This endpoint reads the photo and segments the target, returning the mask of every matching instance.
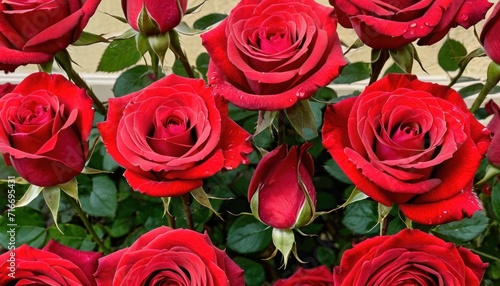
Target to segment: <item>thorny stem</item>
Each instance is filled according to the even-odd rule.
[[[67,50],[63,50],[55,54],[55,58],[57,62],[61,67],[67,74],[70,79],[78,86],[85,89],[87,93],[92,99],[97,109],[101,114],[106,115],[106,108],[103,104],[97,97],[93,91],[88,85],[73,68],[71,64],[71,59]]]
[[[103,242],[98,236],[87,217],[78,203],[68,195],[64,192],[62,192],[66,199],[76,212],[82,221],[92,237],[102,250],[104,254],[105,255],[109,254],[111,251],[105,246]]]
[[[183,207],[186,217],[187,224],[189,228],[189,229],[193,230],[195,229],[192,215],[190,205],[190,194],[188,193],[183,195],[182,194]]]

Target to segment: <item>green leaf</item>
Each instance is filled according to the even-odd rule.
[[[308,100],[299,100],[291,107],[286,109],[285,112],[291,124],[300,136],[307,140],[309,140],[317,136],[316,124],[314,114],[310,104]],[[308,134],[308,136],[305,135],[308,129],[311,133]]]
[[[357,234],[374,234],[378,232],[378,222],[377,203],[369,200],[363,200],[351,204],[346,207],[342,221],[345,226],[353,232]]]
[[[497,183],[493,188],[491,195],[491,201],[493,210],[498,220],[500,221],[500,183]]]
[[[349,63],[349,64],[343,68],[341,75],[332,82],[335,84],[347,84],[359,81],[366,79],[370,77],[370,67],[369,63],[360,62]]]
[[[115,183],[107,176],[101,175],[92,178],[92,184],[93,188],[90,194],[82,195],[80,197],[83,209],[90,215],[100,217],[112,217],[115,215],[117,207],[117,191]]]
[[[274,120],[276,117],[278,113],[277,111],[259,111],[259,112],[256,129],[253,135],[251,136],[255,137],[263,131],[267,129],[272,127]]]
[[[324,167],[327,172],[336,179],[346,184],[352,184],[352,183],[335,161],[333,159],[329,159],[325,164]]]
[[[210,58],[208,54],[204,52],[199,55],[196,60],[196,67],[198,71],[202,74],[204,79],[207,80],[207,74]]]
[[[471,218],[465,218],[459,221],[455,221],[448,223],[440,225],[431,230],[435,234],[440,237],[444,239],[455,243],[460,244],[467,242],[479,236],[488,226],[488,219],[485,213],[480,211],[476,211]]]
[[[465,47],[459,42],[455,40],[448,38],[443,44],[440,49],[438,53],[438,62],[441,68],[446,71],[454,71],[459,69],[459,62],[467,55],[467,51]]]
[[[43,247],[45,243],[46,232],[45,225],[45,218],[40,212],[28,206],[29,207],[18,208],[14,209],[13,214],[15,215],[14,220],[10,220],[6,211],[0,217],[0,245],[6,249],[8,249],[8,245],[10,240],[10,236],[14,227],[15,231],[15,246],[17,247],[23,244],[27,244],[33,247],[38,248]]]
[[[245,254],[257,252],[265,249],[271,241],[271,229],[252,216],[244,215],[245,216],[238,217],[230,227],[227,236],[227,246],[231,249],[239,253]]]
[[[335,263],[335,254],[334,250],[331,247],[321,246],[316,249],[316,256],[320,264],[325,265],[329,268],[332,269]]]
[[[101,35],[99,35],[83,31],[78,40],[73,43],[72,45],[77,46],[85,46],[101,42],[106,43],[109,41]]]
[[[244,270],[244,277],[245,285],[250,286],[259,286],[264,284],[265,278],[265,270],[262,264],[256,262],[246,258],[242,257],[237,257],[233,260],[238,266]]]
[[[204,16],[196,20],[193,24],[193,28],[196,29],[201,30],[205,30],[209,28],[213,25],[225,19],[227,16],[226,14],[218,13],[213,13]]]
[[[77,225],[71,224],[60,224],[60,228],[64,234],[63,234],[53,227],[48,229],[49,238],[53,239],[64,245],[77,249],[88,248],[89,241],[92,246],[95,246],[95,243],[91,242],[86,230],[82,227]]]
[[[135,39],[133,36],[132,38],[120,40],[115,40],[109,44],[109,45],[105,50],[101,58],[96,71],[109,72],[116,72],[122,70],[131,66],[137,63],[141,59],[141,55],[136,46]]]
[[[337,93],[332,89],[327,87],[323,87],[319,89],[317,89],[319,90],[315,93],[314,98],[324,101],[328,101],[332,99],[337,97]]]
[[[154,78],[152,70],[148,67],[144,65],[139,65],[129,69],[121,74],[117,79],[113,87],[113,92],[116,97],[120,97],[142,89],[154,82]]]

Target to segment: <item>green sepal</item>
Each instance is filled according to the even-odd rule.
[[[25,193],[21,199],[16,203],[16,207],[22,207],[27,205],[36,198],[37,198],[40,193],[44,190],[44,187],[42,187],[34,185],[30,185]]]
[[[492,165],[488,165],[486,168],[485,176],[479,181],[474,185],[476,186],[481,185],[492,179],[498,175],[500,174],[500,169],[497,168]]]
[[[161,32],[159,26],[156,22],[149,14],[144,4],[143,7],[140,13],[137,21],[138,27],[140,32],[144,34],[151,35],[159,34]]]
[[[161,199],[163,203],[164,208],[163,217],[167,216],[173,217],[169,210],[170,205],[171,201],[171,197],[162,197]]]
[[[351,204],[368,198],[369,196],[365,194],[358,189],[354,188],[351,193],[348,199],[341,205],[331,210],[323,212],[316,212],[315,216],[317,217],[321,215],[330,213],[346,207]]]
[[[164,59],[167,52],[170,46],[170,37],[168,32],[166,33],[160,34],[147,37],[149,43],[149,47],[151,47],[151,49],[158,57],[160,61],[160,64],[163,66]],[[138,51],[142,53],[142,49]],[[140,47],[143,48],[145,47]]]
[[[110,173],[114,173],[111,171],[101,170],[89,167],[86,166],[81,172],[83,174],[95,174]]]
[[[213,208],[210,202],[210,197],[207,195],[202,187],[200,187],[190,192],[194,199],[203,206],[209,209],[210,210],[218,217],[222,220],[223,220],[222,216]]]
[[[79,203],[80,203],[78,195],[78,183],[75,177],[69,181],[63,184],[58,184],[59,188],[69,196],[74,199]]]
[[[278,251],[282,253],[283,257],[283,262],[284,268],[286,268],[288,260],[294,248],[295,244],[295,239],[293,231],[289,229],[281,229],[273,228],[272,233],[272,240],[274,245]]]
[[[397,49],[393,50],[389,50],[389,54],[396,64],[399,67],[406,73],[410,73],[412,72],[413,62],[415,58],[415,48],[410,44],[409,44]]]
[[[259,216],[258,209],[259,211],[259,187],[253,195],[250,201],[250,206],[252,215],[257,219],[262,222]]]
[[[314,114],[308,100],[299,100],[291,107],[286,109],[285,112],[289,121],[294,128],[297,132],[302,138],[306,139],[304,133],[305,129],[310,129],[313,133],[313,137],[317,136],[316,124],[315,121]]]
[[[272,129],[273,123],[278,113],[277,111],[259,111],[257,124],[256,129],[252,137],[254,137],[261,133],[263,131],[267,129]]]
[[[50,211],[53,218],[54,223],[57,229],[62,233],[63,233],[59,227],[57,223],[57,218],[59,207],[61,194],[60,193],[60,187],[58,186],[52,186],[50,187],[45,187],[43,192],[43,196],[46,203]]]
[[[383,228],[384,222],[384,221],[391,211],[393,207],[392,205],[390,206],[386,206],[380,203],[378,203],[378,223],[380,226],[380,235],[383,235],[383,231],[384,227]]]
[[[0,184],[6,183],[4,184],[6,184],[14,182],[15,184],[19,184],[24,185],[31,184],[23,178],[21,177],[17,177],[13,179],[2,179],[0,180]]]
[[[139,52],[141,55],[142,56],[151,49],[149,41],[147,36],[143,34],[139,33],[135,35],[136,43],[136,47]]]
[[[40,71],[42,71],[46,73],[51,74],[53,69],[54,58],[51,58],[48,62],[42,63],[38,65]]]
[[[193,28],[192,28],[185,22],[183,21],[179,23],[179,25],[174,28],[174,30],[184,35],[189,36],[193,36],[198,35],[206,31]]]
[[[203,0],[202,2],[194,6],[187,9],[185,13],[186,15],[190,14],[194,12],[203,5],[206,1],[207,0]]]

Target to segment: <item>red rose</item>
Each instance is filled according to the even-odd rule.
[[[0,98],[9,93],[13,91],[12,90],[18,85],[14,85],[9,83],[5,83],[0,85]]]
[[[98,259],[103,256],[101,253],[77,250],[63,245],[51,240],[42,250],[23,245],[0,255],[0,285],[97,285],[93,275],[97,268],[98,264]]]
[[[191,230],[179,229],[172,229],[168,227],[162,226],[143,235],[131,246],[108,255],[99,260],[99,266],[95,275],[98,285],[212,285],[229,285],[233,286],[244,285],[243,271],[229,258],[225,252],[215,247],[206,234],[201,234]]]
[[[319,4],[312,0],[241,0],[227,17],[215,28],[202,35],[202,42],[211,57],[208,73],[209,83],[220,94],[234,104],[242,108],[254,110],[278,110],[290,107],[298,100],[309,99],[319,87],[327,85],[338,76],[342,67],[346,65],[336,31],[337,23],[333,10]]]
[[[418,230],[405,229],[395,235],[374,237],[357,244],[351,249],[344,252],[341,259],[340,266],[335,266],[333,277],[335,285],[361,286],[376,285],[447,285],[478,286],[488,264],[482,262],[479,257],[466,248],[460,247]]]
[[[472,183],[476,172],[490,142],[490,134],[471,114],[460,95],[449,87],[419,81],[415,76],[391,74],[369,86],[357,97],[348,98],[336,104],[328,106],[324,119],[323,134],[323,144],[344,172],[359,189],[377,201],[388,206],[397,203],[400,209],[408,218],[423,224],[438,224],[463,218],[464,214],[470,215],[483,207],[472,189]]]
[[[484,50],[488,56],[496,63],[500,63],[500,37],[498,34],[500,27],[500,4],[497,3],[494,8],[493,11],[485,23],[482,29],[480,37],[481,42],[483,45]]]
[[[450,29],[459,25],[467,29],[484,18],[486,13],[492,4],[484,0],[460,0],[396,1],[348,0],[328,0],[335,7],[339,22],[343,26],[347,28],[353,28],[360,39],[367,45],[376,49],[397,49],[418,39],[417,45],[432,45],[444,37]]]
[[[0,5],[0,70],[13,71],[20,65],[45,63],[50,60],[55,53],[64,49],[79,38],[84,28],[96,10],[101,0],[88,0],[84,1],[78,0],[36,0],[32,1],[18,0],[3,1]]]
[[[491,99],[485,106],[489,114],[493,114],[493,117],[488,124],[487,127],[494,135],[492,139],[491,143],[486,154],[486,158],[490,164],[500,169],[500,107]]]
[[[187,0],[168,0],[164,1],[150,0],[122,0],[122,8],[127,19],[132,28],[145,34],[152,35],[163,33],[173,29],[179,24],[187,8]]]
[[[81,172],[84,167],[88,152],[88,138],[92,128],[94,111],[91,106],[93,102],[86,92],[69,81],[61,75],[49,75],[39,71],[27,77],[10,93],[0,98],[0,153],[4,153],[6,163],[13,166],[22,177],[31,183],[38,186],[52,186],[67,182]]]
[[[312,179],[314,172],[314,163],[312,157],[307,151],[310,145],[292,146],[289,151],[287,145],[282,145],[268,153],[261,159],[256,168],[249,185],[248,192],[248,199],[251,203],[252,213],[265,224],[277,229],[289,229],[301,227],[309,223],[312,217],[316,204],[316,194]],[[309,194],[310,202],[306,196],[306,192]]]
[[[164,197],[181,195],[201,186],[202,180],[214,175],[223,168],[232,169],[248,161],[246,155],[252,152],[252,146],[246,140],[250,135],[228,117],[227,103],[220,97],[214,98],[211,88],[206,87],[203,80],[183,78],[175,75],[170,75],[152,84],[144,89],[126,96],[109,100],[108,120],[97,125],[109,154],[122,166],[126,169],[124,175],[133,188],[148,195]]]
[[[315,286],[332,286],[334,285],[331,271],[327,267],[323,265],[318,267],[309,269],[301,268],[295,272],[292,276],[286,279],[280,279],[273,284],[275,286],[302,286],[306,285]]]

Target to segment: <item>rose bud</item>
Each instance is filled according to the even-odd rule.
[[[486,154],[486,158],[490,164],[497,168],[500,168],[500,136],[495,134],[500,134],[500,108],[494,101],[490,100],[485,106],[486,110],[489,114],[493,114],[493,117],[486,127],[492,132],[493,136],[491,143]]]
[[[316,194],[312,179],[314,172],[314,165],[312,157],[306,150],[312,145],[308,144],[300,146],[292,146],[289,151],[287,145],[284,144],[264,156],[257,166],[249,185],[248,194],[248,199],[251,203],[252,214],[265,224],[278,229],[289,229],[298,228],[306,225],[313,219],[316,203]]]
[[[122,0],[122,8],[128,22],[133,29],[147,35],[155,35],[169,31],[176,27],[180,22],[187,8],[187,0],[167,0],[163,1],[147,0]]]
[[[32,74],[26,78],[11,92],[0,98],[0,153],[3,153],[7,165],[12,165],[22,178],[33,184],[39,186],[53,186],[67,182],[80,173],[84,167],[88,152],[88,138],[92,128],[94,111],[92,107],[92,100],[83,89],[79,88],[61,75],[51,75],[40,72]]]
[[[497,3],[494,8],[492,14],[489,16],[484,25],[481,33],[480,38],[482,44],[485,52],[495,63],[500,63],[500,38],[498,34],[500,27],[500,4]]]

